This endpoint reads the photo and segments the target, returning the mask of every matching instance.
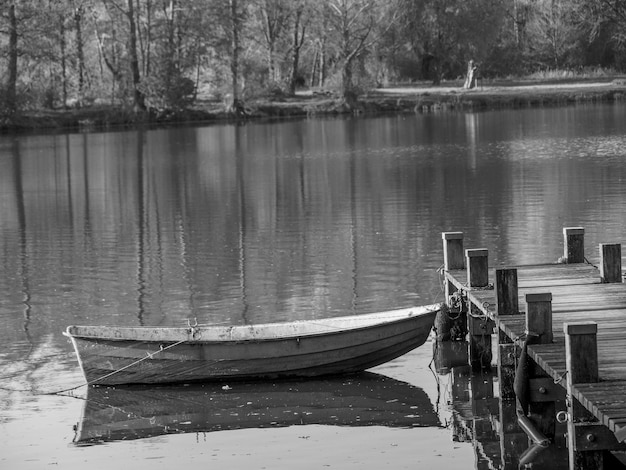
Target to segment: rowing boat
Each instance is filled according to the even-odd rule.
[[[430,305],[368,314],[289,322],[228,326],[146,327],[86,326],[69,326],[63,334],[71,339],[87,383],[101,385],[183,383],[191,382],[296,377],[310,377],[359,372],[392,360],[422,345],[427,339],[441,304]]]

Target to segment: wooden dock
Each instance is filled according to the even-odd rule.
[[[558,438],[555,434],[559,423],[566,426],[569,469],[619,468],[615,456],[626,450],[626,310],[626,293],[621,264],[621,244],[601,244],[599,267],[587,262],[584,253],[584,229],[579,227],[563,228],[564,253],[561,259],[550,264],[494,268],[489,266],[487,248],[464,249],[462,232],[443,232],[445,287],[450,316],[458,317],[464,313],[469,342],[469,360],[475,366],[487,366],[494,362],[491,352],[496,349],[501,400],[515,400],[513,415],[529,437],[531,445],[546,447]],[[492,338],[498,338],[498,348],[492,348]]]

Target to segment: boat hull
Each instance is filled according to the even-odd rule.
[[[315,322],[316,327],[309,327],[308,322],[295,322],[291,324],[279,324],[284,331],[286,325],[290,325],[289,335],[274,337],[267,333],[272,328],[242,327],[233,327],[227,336],[223,331],[216,333],[208,329],[180,329],[181,340],[173,341],[178,337],[169,329],[173,336],[152,334],[146,329],[118,329],[109,337],[80,335],[80,327],[70,327],[66,333],[72,340],[84,375],[89,384],[113,385],[136,383],[150,384],[245,379],[271,379],[285,377],[308,377],[359,372],[396,358],[423,344],[430,333],[438,307],[430,306],[393,311],[393,319],[380,322],[368,322],[364,327],[354,322],[354,317],[346,318],[347,328],[342,326],[342,319],[332,319],[322,329],[325,319]]]

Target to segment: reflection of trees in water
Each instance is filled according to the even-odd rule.
[[[23,322],[22,328],[25,336],[30,345],[30,349],[27,356],[31,353],[35,345],[31,337],[30,328],[32,318],[32,311],[30,281],[28,258],[28,247],[26,231],[26,211],[24,197],[24,190],[22,180],[22,174],[20,150],[20,144],[18,139],[14,138],[11,142],[12,165],[13,171],[13,182],[15,194],[16,211],[17,219],[19,263],[19,278],[21,283]]]

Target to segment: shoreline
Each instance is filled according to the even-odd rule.
[[[273,119],[352,115],[369,115],[399,113],[424,113],[454,111],[471,112],[499,109],[507,109],[549,106],[565,106],[583,103],[604,102],[626,102],[626,78],[607,81],[523,82],[515,84],[479,83],[477,87],[467,91],[457,84],[395,87],[375,89],[361,95],[353,105],[349,106],[338,97],[331,94],[308,91],[300,92],[294,97],[252,100],[246,103],[245,112],[238,115],[227,112],[223,103],[201,101],[192,108],[177,112],[138,116],[125,108],[113,106],[89,106],[75,109],[43,110],[23,112],[12,122],[0,122],[0,134],[60,131],[97,131],[144,126],[159,126],[189,125],[246,122]]]

